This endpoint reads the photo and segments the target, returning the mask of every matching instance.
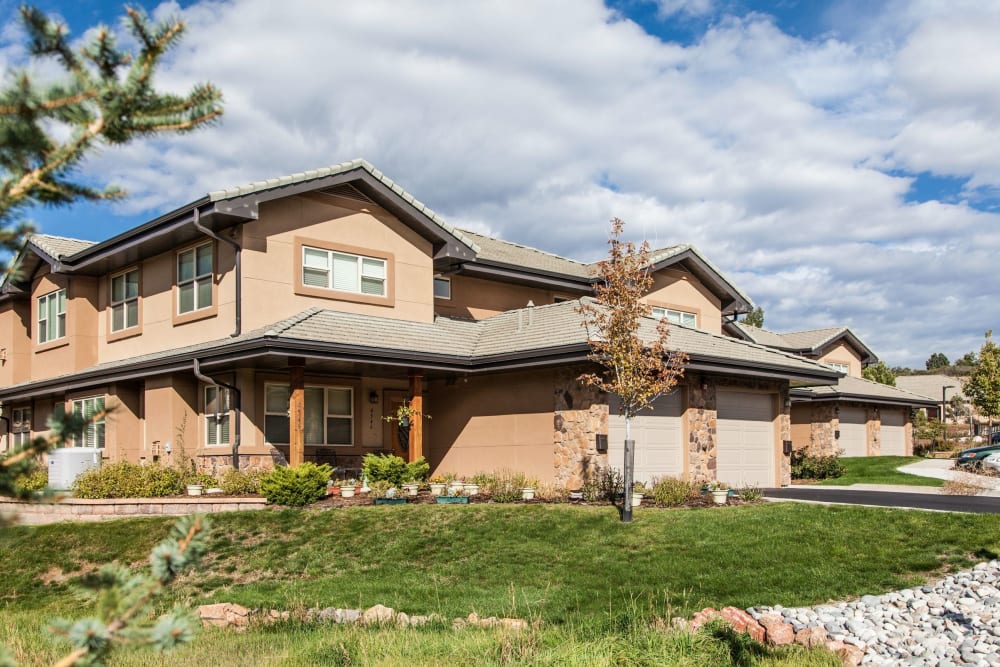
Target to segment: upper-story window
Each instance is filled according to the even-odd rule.
[[[66,337],[66,288],[38,297],[38,343],[45,343]]]
[[[205,391],[206,442],[210,446],[230,444],[230,393],[228,389],[216,386],[207,386]]]
[[[434,282],[433,286],[434,292],[434,297],[438,299],[442,299],[451,300],[451,282],[450,278],[439,276],[434,276]]]
[[[826,364],[836,370],[845,374],[850,374],[850,368],[848,364],[836,362],[826,362]]]
[[[384,297],[388,294],[386,282],[387,272],[385,259],[365,256],[307,246],[302,246],[302,285],[309,287],[315,287],[367,295]]]
[[[104,416],[105,400],[103,396],[75,400],[72,402],[74,414],[80,415],[89,420],[80,437],[75,441],[76,446],[100,448],[105,447],[105,420]]]
[[[179,315],[210,307],[212,303],[213,274],[213,254],[211,242],[177,253],[177,278],[178,298],[177,311]]]
[[[659,319],[665,318],[671,323],[691,327],[697,327],[697,314],[683,311],[660,307],[652,307],[651,311],[652,317]]]
[[[139,269],[134,269],[111,277],[111,332],[117,332],[138,326],[139,274]]]

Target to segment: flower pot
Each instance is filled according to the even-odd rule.
[[[356,490],[355,486],[346,486],[340,487],[341,495],[342,497],[347,498],[354,497]]]
[[[407,503],[406,498],[375,498],[375,505],[403,505]]]
[[[479,491],[479,486],[476,484],[470,484],[466,483],[464,487],[465,493],[469,496],[473,496],[478,495]]]
[[[432,495],[437,496],[441,496],[444,492],[446,485],[442,483],[431,483],[430,487]]]
[[[640,493],[632,493],[632,508],[638,507],[641,505],[644,495]]]
[[[194,484],[190,485],[187,485],[186,489],[189,496],[199,496],[203,495],[204,486],[200,484]]]
[[[419,491],[419,484],[404,484],[403,487],[404,490],[408,496],[417,496]]]
[[[435,500],[437,504],[468,504],[469,500],[468,496],[437,496]]]
[[[464,490],[464,483],[458,482],[453,482],[448,486],[450,495],[457,495],[461,494]]]
[[[532,487],[527,487],[522,489],[522,500],[530,500],[534,499],[535,495],[535,489]]]
[[[720,505],[725,505],[727,502],[728,494],[728,490],[713,490],[711,492],[713,499],[714,503]]]

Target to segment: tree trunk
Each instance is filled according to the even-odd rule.
[[[621,515],[622,522],[631,522],[632,518],[632,492],[634,461],[634,442],[631,438],[630,429],[631,416],[626,413],[625,420],[624,463],[623,468],[623,483],[624,487],[623,504]]]

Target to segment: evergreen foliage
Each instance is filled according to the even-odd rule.
[[[333,471],[329,465],[322,465],[306,462],[293,467],[283,466],[277,467],[261,479],[260,491],[269,503],[287,506],[300,507],[317,501],[324,497]]]
[[[756,306],[751,312],[747,314],[742,321],[745,324],[759,328],[763,328],[764,322],[764,311],[762,307]]]
[[[896,374],[887,365],[884,361],[879,361],[878,363],[870,365],[861,371],[863,378],[875,382],[891,386],[896,386]]]
[[[931,354],[925,364],[927,370],[935,370],[944,368],[949,366],[950,364],[948,357],[944,354],[939,352]]]

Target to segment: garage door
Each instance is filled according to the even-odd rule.
[[[648,483],[655,477],[671,476],[678,477],[683,475],[682,392],[678,391],[657,400],[652,411],[645,410],[632,419],[632,436],[636,444],[634,472],[634,480]],[[617,398],[612,396],[610,401],[608,454],[610,466],[622,470],[624,461],[625,420],[619,413]]]
[[[905,441],[905,414],[903,410],[894,410],[882,409],[881,414],[881,427],[880,431],[881,447],[881,455],[904,456],[906,452]]]
[[[842,456],[851,457],[860,457],[868,455],[867,442],[866,411],[862,408],[854,407],[840,407],[839,423],[840,437],[837,445],[843,452]]]
[[[773,424],[775,396],[771,394],[760,394],[744,392],[720,391],[717,396],[718,417],[717,422],[717,475],[719,480],[735,486],[754,485],[769,487],[776,486],[775,463],[775,445]]]

